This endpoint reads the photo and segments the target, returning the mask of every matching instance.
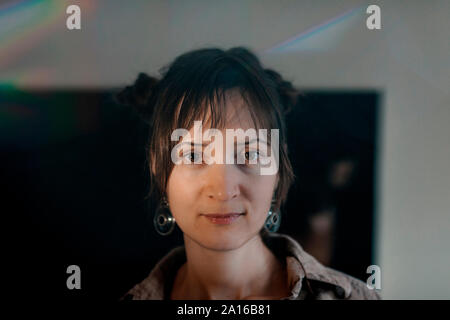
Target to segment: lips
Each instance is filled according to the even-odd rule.
[[[203,216],[212,223],[214,224],[225,225],[233,223],[235,221],[241,217],[245,213],[235,213],[219,214],[213,213],[211,214],[205,214],[201,215]]]

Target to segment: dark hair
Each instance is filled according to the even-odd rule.
[[[177,128],[191,128],[194,120],[204,119],[210,111],[211,128],[223,128],[225,124],[225,115],[220,103],[225,101],[225,93],[232,89],[239,89],[241,96],[247,104],[256,128],[279,129],[280,149],[279,181],[276,191],[276,208],[280,208],[286,199],[289,188],[295,177],[289,160],[286,140],[285,115],[296,103],[297,92],[290,82],[286,81],[275,71],[263,68],[258,58],[246,48],[236,47],[228,50],[213,48],[201,49],[188,52],[179,56],[168,66],[160,70],[161,77],[160,81],[141,72],[133,85],[125,88],[117,96],[118,102],[134,107],[150,125],[150,132],[147,153],[151,179],[151,188],[148,197],[154,194],[159,198],[165,194],[167,182],[174,165],[171,160],[171,151],[176,143],[170,140],[171,133]]]

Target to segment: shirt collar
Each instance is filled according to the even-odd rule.
[[[262,238],[267,247],[279,258],[286,261],[288,284],[291,289],[291,296],[284,299],[298,299],[305,279],[317,281],[332,285],[343,290],[344,297],[349,297],[352,289],[350,282],[346,277],[324,266],[313,257],[304,251],[298,242],[289,236],[282,234],[262,232]],[[157,263],[147,278],[128,292],[138,299],[158,300],[167,299],[173,283],[176,274],[178,270],[186,261],[186,253],[183,245],[173,249]]]
[[[276,255],[282,255],[285,257],[289,284],[292,289],[292,296],[288,298],[294,298],[301,293],[300,292],[305,281],[304,280],[306,274],[306,280],[312,280],[326,283],[342,290],[345,298],[350,296],[352,289],[350,281],[342,274],[338,273],[331,269],[326,267],[319,262],[312,256],[303,250],[300,244],[291,237],[287,235],[274,233],[263,233],[263,239],[267,246],[275,253],[280,252]]]

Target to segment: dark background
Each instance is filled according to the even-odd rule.
[[[153,230],[152,219],[153,205],[144,199],[149,189],[144,147],[148,137],[148,127],[131,109],[117,105],[111,97],[116,90],[94,91],[24,91],[9,89],[0,91],[2,106],[0,117],[0,137],[2,168],[3,225],[8,257],[6,279],[16,286],[18,296],[32,296],[45,299],[72,298],[117,299],[135,284],[146,276],[157,261],[173,247],[183,243],[179,228],[170,237],[161,237]],[[328,257],[330,266],[361,279],[367,279],[366,269],[372,262],[374,225],[374,187],[378,104],[379,94],[368,91],[310,91],[302,95],[297,106],[287,118],[290,156],[297,178],[283,212],[281,231],[294,237],[306,248],[310,248],[312,239],[311,218],[324,209],[331,209],[334,213],[333,226],[328,235],[332,250]],[[353,173],[345,185],[338,188],[331,186],[329,177],[334,164],[344,159],[354,163]],[[80,265],[82,290],[67,290],[66,285],[66,268],[73,264]]]

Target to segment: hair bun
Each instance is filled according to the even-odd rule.
[[[284,107],[284,113],[286,114],[290,112],[292,108],[296,105],[299,93],[299,91],[293,86],[291,82],[284,80],[280,74],[273,70],[269,69],[265,69],[266,74],[271,78],[271,80],[275,82],[281,101]]]
[[[116,95],[116,99],[120,104],[132,107],[139,113],[139,115],[145,119],[148,119],[152,112],[153,106],[149,105],[150,98],[155,91],[157,85],[159,81],[155,78],[151,77],[144,73],[139,73],[138,77],[132,86],[127,86]]]

